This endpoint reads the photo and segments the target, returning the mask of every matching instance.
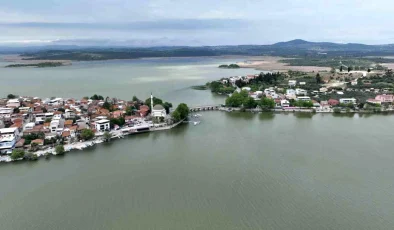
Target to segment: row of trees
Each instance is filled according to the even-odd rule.
[[[33,161],[31,160],[36,160],[38,159],[37,155],[36,155],[31,152],[26,152],[22,149],[14,149],[11,154],[10,156],[12,160],[14,160],[23,159]],[[62,145],[58,145],[55,147],[55,151],[57,155],[63,155],[65,152],[64,146]]]
[[[274,100],[266,97],[262,97],[261,100],[257,101],[253,98],[249,97],[248,92],[246,91],[241,91],[240,93],[236,92],[234,92],[231,96],[226,99],[226,106],[231,107],[242,107],[246,109],[252,109],[259,105],[263,110],[269,110],[274,108],[275,104]]]

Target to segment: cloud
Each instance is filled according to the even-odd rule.
[[[14,0],[3,2],[0,7],[0,29],[8,32],[1,36],[0,41],[77,40],[83,41],[102,39],[114,41],[126,40],[146,44],[142,40],[150,41],[156,44],[162,38],[172,44],[176,41],[181,44],[187,44],[194,45],[196,40],[200,44],[211,45],[224,44],[265,44],[297,38],[315,41],[334,41],[375,43],[393,43],[394,31],[386,28],[391,28],[391,10],[394,6],[394,2],[387,0],[375,0],[373,5],[361,0],[334,0],[330,1],[322,0],[277,0],[273,1],[265,0],[219,0],[215,1],[209,0],[190,1],[178,0],[72,0],[63,1],[55,0]]]

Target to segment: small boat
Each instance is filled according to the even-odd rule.
[[[194,124],[195,126],[199,124],[201,122],[199,121],[195,121]]]

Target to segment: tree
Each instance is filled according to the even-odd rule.
[[[257,103],[253,98],[249,97],[245,99],[243,104],[245,108],[250,109],[256,108],[257,104]]]
[[[179,112],[175,110],[172,114],[172,117],[175,122],[176,122],[181,120],[181,117]]]
[[[62,145],[58,145],[55,147],[55,151],[57,155],[63,155],[65,152],[64,146]]]
[[[352,71],[352,69],[349,65],[348,70],[348,72]]]
[[[88,129],[83,129],[81,132],[81,133],[80,137],[84,140],[88,140],[92,139],[95,135],[93,131],[94,130]]]
[[[316,82],[317,84],[321,84],[322,82],[322,78],[319,73],[317,73],[316,78]]]
[[[89,99],[94,100],[104,100],[103,96],[95,94]]]
[[[165,109],[167,114],[171,113],[170,112],[170,108],[174,107],[173,106],[172,103],[166,102],[165,103],[164,101],[163,106]]]
[[[16,97],[16,95],[12,94],[8,94],[7,97],[7,99],[15,99]]]
[[[19,159],[24,157],[25,153],[23,150],[18,149],[14,149],[11,154],[11,156],[10,156],[12,160],[14,160]]]
[[[135,102],[139,102],[140,100],[135,96],[133,96],[132,101]]]
[[[47,123],[51,122],[52,119],[50,118],[46,118],[45,121],[45,123]]]
[[[333,67],[331,67],[330,73],[334,74],[336,71],[337,70]]]
[[[34,154],[30,152],[29,152],[24,155],[24,159],[31,161],[33,161],[38,160],[38,159],[37,155]]]
[[[57,111],[62,112],[64,113],[65,111],[65,109],[63,108],[58,108]]]
[[[187,118],[188,114],[189,114],[189,110],[188,106],[184,103],[180,103],[182,104],[179,104],[175,111],[173,111],[179,113],[179,120],[183,120],[183,119]],[[176,116],[178,116],[177,113]]]
[[[371,71],[371,69],[369,67],[367,71],[369,74]]]
[[[48,110],[44,107],[42,107],[42,110],[45,114],[47,111]]]
[[[158,104],[163,105],[163,101],[159,98],[153,97],[153,106],[158,105]],[[150,109],[151,107],[151,98],[149,98],[145,100],[145,105],[149,106]]]
[[[13,109],[13,113],[19,113],[20,111],[20,109],[16,107]]]
[[[112,107],[110,103],[106,101],[105,101],[102,107],[105,109],[110,110],[108,111],[112,111]]]
[[[104,140],[107,142],[111,140],[112,134],[110,132],[106,131],[105,131],[103,135]]]
[[[344,71],[343,70],[343,66],[341,64],[340,68],[340,72]]]
[[[110,120],[110,124],[112,128],[114,125],[123,126],[125,123],[125,119],[122,117],[118,118],[111,118]]]
[[[272,99],[266,97],[262,97],[264,98],[261,98],[260,102],[260,106],[264,111],[268,111],[274,108],[275,106],[275,101]]]

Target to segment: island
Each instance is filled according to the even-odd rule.
[[[21,64],[11,64],[4,67],[7,68],[13,68],[30,67],[44,68],[51,67],[57,67],[65,65],[61,62],[39,62],[41,63],[37,63]]]
[[[234,69],[240,68],[240,66],[236,64],[232,64],[228,65],[224,64],[223,65],[219,65],[219,68]]]

